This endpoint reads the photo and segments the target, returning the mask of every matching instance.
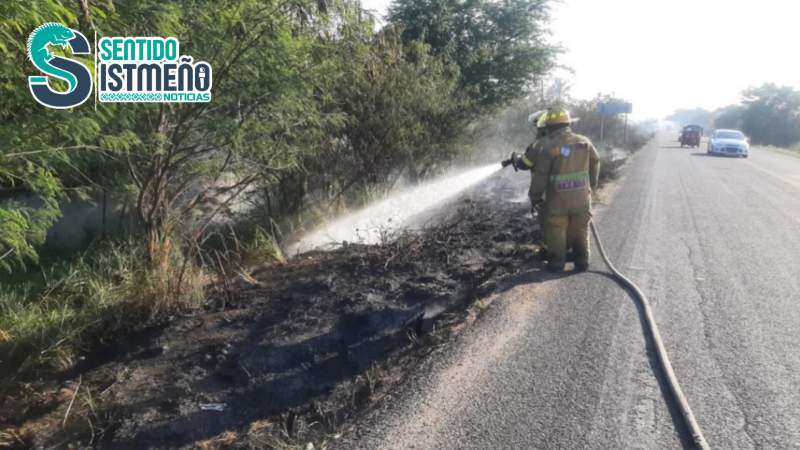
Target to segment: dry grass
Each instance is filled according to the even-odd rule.
[[[0,448],[5,448],[24,447],[26,444],[25,440],[20,435],[16,429],[12,428],[8,428],[6,429],[0,430]]]
[[[92,343],[103,342],[120,332],[135,329],[165,315],[197,305],[204,297],[205,287],[209,280],[204,270],[195,264],[185,262],[175,250],[166,264],[152,264],[146,254],[145,249],[130,242],[109,245],[68,262],[58,264],[42,272],[41,276],[0,289],[0,358],[8,368],[15,367],[19,370],[42,368],[60,371],[73,367],[80,353],[88,349]]]
[[[255,232],[242,244],[233,233],[232,243],[223,240],[223,249],[202,249],[174,239],[136,241],[133,237],[124,242],[106,243],[68,261],[59,261],[38,274],[26,275],[26,279],[0,284],[0,359],[4,375],[31,369],[62,371],[74,367],[80,355],[124,332],[129,332],[158,321],[163,318],[198,306],[207,298],[207,289],[214,281],[226,283],[236,278],[248,279],[245,267],[266,262],[281,264],[286,261],[274,235],[257,226]]]
[[[267,262],[275,262],[281,264],[286,264],[286,259],[275,236],[260,227],[256,227],[252,239],[241,247],[241,257],[243,265],[261,264]]]
[[[209,439],[197,442],[192,447],[202,450],[212,450],[228,448],[238,441],[240,438],[238,434],[232,431],[225,431],[219,435]]]

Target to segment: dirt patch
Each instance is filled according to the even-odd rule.
[[[527,203],[501,200],[525,196],[521,176],[512,183],[495,180],[471,191],[437,221],[441,224],[419,232],[405,234],[382,246],[347,245],[335,251],[303,254],[281,267],[262,267],[211,295],[204,310],[191,315],[173,318],[167,325],[131,336],[121,336],[114,346],[87,357],[75,371],[54,378],[17,381],[13,392],[0,402],[0,443],[11,447],[198,448],[312,448],[321,448],[362,410],[379,401],[385,391],[413,370],[418,360],[442,344],[468,319],[474,301],[492,291],[498,279],[539,264],[530,243],[533,226]]]

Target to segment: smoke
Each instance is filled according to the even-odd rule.
[[[531,114],[542,109],[541,104],[534,99],[526,97],[513,102],[507,107],[498,111],[492,115],[484,117],[470,127],[469,146],[473,148],[470,153],[471,159],[475,161],[486,162],[490,160],[499,160],[508,158],[511,152],[522,153],[535,139],[536,130],[528,120]]]

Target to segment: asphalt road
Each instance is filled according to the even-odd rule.
[[[610,256],[649,296],[675,371],[712,448],[800,448],[800,183],[800,158],[755,148],[748,160],[706,156],[703,150],[682,149],[666,139],[648,146],[633,159],[606,203],[596,209],[596,219]],[[342,438],[337,448],[374,449],[653,449],[686,447],[687,441],[678,416],[669,406],[641,328],[635,302],[610,279],[596,251],[590,273],[554,279],[532,269],[509,281],[477,324],[458,339],[444,357],[432,359],[383,406]]]

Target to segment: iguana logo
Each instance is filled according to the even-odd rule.
[[[48,22],[38,27],[32,32],[27,41],[27,51],[29,59],[44,76],[38,75],[29,77],[29,88],[36,101],[45,106],[58,109],[72,108],[83,103],[91,94],[93,84],[92,73],[84,64],[79,61],[51,53],[51,47],[58,46],[71,49],[73,55],[87,55],[91,53],[91,48],[87,39],[80,31],[71,29],[60,23]],[[60,92],[52,89],[47,82],[51,76],[68,82],[68,88],[66,92]]]
[[[50,45],[66,48],[70,46],[69,41],[77,36],[72,30],[59,23],[50,22],[42,25],[35,29],[29,37],[27,43],[28,56],[34,65],[43,73],[63,79],[69,83],[69,87],[68,92],[72,92],[77,86],[77,79],[72,73],[54,66],[50,62],[55,56],[48,50]]]

